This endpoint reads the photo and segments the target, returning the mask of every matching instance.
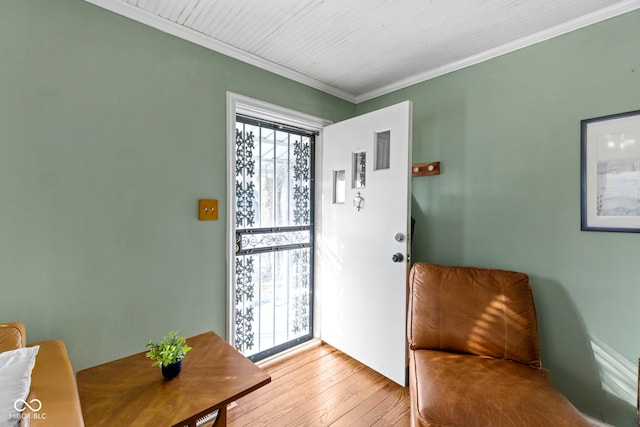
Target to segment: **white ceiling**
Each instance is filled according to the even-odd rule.
[[[85,0],[99,6],[174,35],[353,102],[358,102],[504,54],[594,23],[640,8],[640,0],[268,0]]]

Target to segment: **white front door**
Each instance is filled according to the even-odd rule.
[[[356,117],[324,128],[322,140],[322,173],[321,220],[317,232],[316,287],[320,305],[320,331],[321,339],[403,386],[406,382],[406,326],[407,280],[410,239],[410,203],[411,101],[402,103]]]

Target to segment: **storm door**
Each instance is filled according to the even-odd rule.
[[[237,114],[236,119],[235,166],[235,249],[233,303],[233,343],[237,349],[255,362],[312,338],[313,276],[313,224],[314,132]]]

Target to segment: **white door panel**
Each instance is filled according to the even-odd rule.
[[[317,287],[321,313],[320,323],[323,340],[400,384],[405,385],[406,351],[406,312],[407,290],[406,284],[409,254],[410,200],[411,102],[405,102],[326,127],[323,132],[322,147],[322,179],[321,222],[317,235]],[[334,176],[339,171],[345,171],[344,203],[336,203]],[[388,154],[376,154],[376,134],[390,131]],[[366,152],[363,187],[357,188],[361,177],[359,161],[354,162],[354,153]],[[389,159],[389,168],[374,170],[375,159],[379,156]],[[354,205],[353,200],[359,192],[363,200],[360,211]],[[396,252],[404,256],[401,262],[391,261]],[[395,239],[398,232],[404,237],[401,242]]]

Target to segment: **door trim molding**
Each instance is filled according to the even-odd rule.
[[[227,111],[227,142],[226,146],[227,168],[227,191],[226,252],[226,266],[227,313],[226,317],[227,341],[233,346],[234,308],[235,304],[234,299],[235,268],[234,264],[235,246],[235,216],[236,212],[235,205],[235,138],[236,114],[239,113],[292,126],[303,128],[320,132],[326,126],[332,123],[328,120],[284,107],[228,91],[226,95]],[[316,162],[321,158],[321,133],[316,139]],[[320,193],[317,184],[315,198]],[[316,214],[315,221],[320,220]],[[316,163],[316,171],[320,170]]]

